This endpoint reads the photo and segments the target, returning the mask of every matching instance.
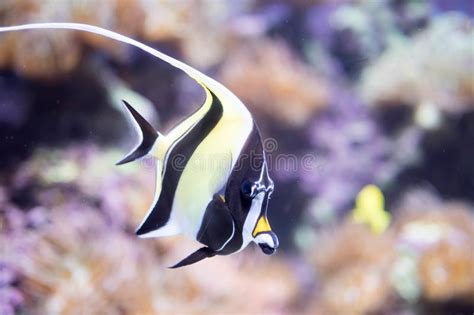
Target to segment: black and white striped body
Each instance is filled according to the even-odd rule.
[[[207,257],[230,254],[242,250],[252,241],[258,244],[267,255],[273,253],[278,246],[278,239],[271,230],[266,216],[268,201],[273,190],[273,183],[268,174],[268,168],[260,134],[251,115],[241,101],[231,92],[220,83],[187,65],[142,43],[117,33],[98,27],[85,24],[69,23],[38,23],[6,27],[0,27],[0,33],[5,32],[38,29],[67,29],[83,31],[97,34],[132,45],[182,70],[203,87],[206,93],[206,101],[196,112],[188,117],[166,135],[160,134],[130,105],[124,102],[141,137],[141,141],[134,150],[118,164],[124,164],[149,154],[156,159],[156,187],[154,199],[147,214],[135,233],[142,237],[158,237],[185,233],[205,245],[173,267],[191,264]],[[220,163],[205,163],[211,161]]]
[[[251,116],[238,114],[227,109],[217,95],[209,91],[208,98],[203,106],[206,110],[188,118],[195,121],[189,128],[181,129],[182,135],[172,131],[169,136],[159,136],[155,147],[149,152],[160,160],[160,140],[172,136],[174,141],[165,140],[169,147],[157,169],[157,185],[156,196],[147,216],[137,230],[137,234],[142,237],[152,237],[172,235],[182,232],[205,245],[206,257],[210,254],[226,255],[240,251],[253,241],[261,245],[266,253],[272,252],[279,245],[275,235],[270,229],[266,216],[268,201],[273,189],[273,183],[269,176],[260,133]],[[259,220],[265,223],[259,226],[261,231],[255,233]],[[216,160],[218,164],[208,163]],[[192,260],[182,264],[195,262]]]

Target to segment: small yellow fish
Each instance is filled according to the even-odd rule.
[[[391,217],[390,213],[384,210],[384,196],[380,189],[374,185],[366,185],[359,193],[356,200],[356,205],[352,212],[352,217],[355,222],[368,225],[374,233],[379,234],[385,231],[390,223]]]

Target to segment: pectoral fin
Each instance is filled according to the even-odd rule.
[[[173,266],[172,266],[168,268],[174,269],[193,264],[202,260],[206,258],[212,257],[216,255],[215,251],[207,247],[202,247]]]
[[[208,205],[202,220],[200,229],[197,234],[197,240],[211,249],[215,251],[220,251],[228,243],[235,233],[235,226],[229,209],[225,203],[223,197],[216,194]]]
[[[206,209],[199,231],[197,235],[197,240],[207,246],[201,248],[170,268],[177,268],[192,264],[207,258],[215,256],[232,238],[235,232],[235,226],[229,210],[222,196],[216,194]]]

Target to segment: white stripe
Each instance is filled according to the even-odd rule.
[[[233,220],[232,219],[232,224],[233,228],[231,236],[227,239],[227,241],[216,251],[221,251],[231,240],[233,237],[235,233],[235,224]]]
[[[200,120],[196,122],[186,131],[186,132],[177,139],[167,151],[164,160],[164,165],[162,171],[163,169],[163,175],[162,177],[164,178],[166,174],[166,169],[169,158],[169,156],[177,144],[187,136],[193,129]]]
[[[241,247],[239,251],[245,248],[250,242],[254,240],[253,235],[252,237],[252,232],[260,215],[263,201],[266,192],[260,192],[252,201],[251,208],[246,218],[242,231],[243,242]]]
[[[266,244],[269,246],[273,248],[275,248],[275,244],[272,237],[267,233],[263,233],[256,236],[255,241],[258,244]]]
[[[176,224],[178,223],[171,219],[167,222],[167,224],[160,228],[144,234],[137,236],[140,238],[145,238],[160,237],[171,236],[176,235],[180,233],[180,227]]]

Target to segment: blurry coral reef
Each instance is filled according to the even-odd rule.
[[[445,302],[454,299],[462,299],[472,304],[474,300],[474,219],[472,207],[460,202],[444,202],[433,196],[422,191],[413,191],[406,197],[399,210],[400,218],[394,226],[398,233],[399,250],[411,250],[416,253],[418,265],[418,277],[422,295],[426,300]]]
[[[222,81],[248,106],[264,135],[271,175],[277,184],[267,214],[282,244],[277,254],[268,258],[252,247],[232,256],[216,257],[176,271],[166,268],[190,252],[197,245],[183,238],[142,240],[133,235],[153,196],[153,161],[146,159],[120,168],[113,165],[134,142],[136,136],[121,111],[121,98],[130,101],[163,133],[196,108],[204,97],[200,87],[177,70],[131,47],[95,35],[70,31],[26,31],[0,35],[0,268],[0,314],[263,314],[472,315],[474,308],[474,81],[473,6],[471,0],[387,0],[241,1],[67,0],[0,0],[0,25],[65,21],[94,24],[142,40]],[[366,185],[376,185],[384,195],[383,219],[357,220],[362,212],[357,196]]]
[[[309,308],[313,311],[318,310],[324,314],[358,314],[387,313],[403,300],[407,311],[415,311],[414,306],[410,306],[410,302],[422,299],[429,303],[440,304],[456,301],[463,305],[462,309],[466,310],[474,308],[474,216],[472,208],[460,202],[442,202],[427,192],[414,190],[407,195],[396,210],[397,215],[391,227],[382,235],[376,235],[366,226],[348,220],[333,229],[322,230],[317,237],[318,249],[310,254],[321,283],[315,295],[314,305]]]
[[[391,248],[394,244],[389,235],[375,236],[367,227],[346,222],[336,229],[322,234],[316,239],[322,244],[314,254],[316,270],[320,275],[321,283],[309,310],[317,309],[323,314],[366,314],[379,311],[385,308],[390,308],[391,293],[390,283],[387,277],[390,269],[390,263],[393,259],[393,253],[387,252],[383,255],[378,254]]]
[[[181,49],[184,56],[197,67],[209,67],[223,59],[227,40],[230,32],[224,25],[231,15],[245,11],[248,1],[236,2],[217,2],[212,0],[200,1],[156,1],[110,0],[97,2],[88,0],[72,1],[40,0],[18,0],[0,4],[0,23],[5,26],[30,22],[71,22],[92,24],[131,36],[153,41],[175,42]],[[101,50],[114,57],[123,60],[126,56],[126,47],[109,39],[93,34],[81,32],[44,30],[46,31],[30,31],[19,33],[2,34],[3,38],[0,45],[0,67],[10,66],[23,75],[33,78],[52,78],[69,73],[78,66],[86,47]],[[203,51],[201,45],[207,46]],[[200,50],[199,55],[194,52]]]
[[[84,49],[84,43],[96,48],[107,49],[108,53],[120,57],[120,46],[113,42],[94,35],[64,31],[52,32],[48,30],[43,31],[31,31],[16,33],[2,34],[3,38],[0,45],[0,65],[4,67],[10,66],[23,75],[34,78],[52,78],[69,73],[79,65]],[[10,25],[31,22],[45,22],[66,21],[87,23],[109,28],[120,30],[127,34],[137,35],[136,21],[141,21],[142,10],[137,6],[138,2],[123,0],[103,1],[98,4],[94,1],[62,1],[48,0],[44,1],[32,0],[22,0],[18,1],[8,1],[0,7],[0,20],[3,25]]]
[[[315,113],[324,109],[329,100],[327,84],[305,64],[299,61],[283,42],[259,41],[252,43],[247,43],[222,65],[220,77],[223,83],[245,102],[253,112],[257,114],[262,110],[264,117],[272,117],[278,123],[292,127],[299,127],[303,126],[312,119]]]
[[[474,109],[474,77],[472,73],[472,67],[474,63],[473,46],[474,26],[472,20],[462,15],[456,14],[451,14],[439,18],[433,21],[428,28],[416,34],[412,39],[397,43],[366,69],[361,82],[361,94],[368,103],[380,106],[394,106],[398,104],[417,107],[428,106],[450,113],[458,113]]]
[[[104,180],[98,180],[113,168],[107,162],[118,157],[117,152],[101,152],[94,146],[84,147],[73,147],[64,151],[38,152],[33,159],[23,166],[9,184],[9,188],[1,187],[5,197],[29,190],[23,186],[35,181],[40,192],[32,197],[33,208],[20,208],[6,200],[2,200],[1,222],[2,252],[1,262],[2,282],[11,311],[1,314],[14,314],[14,309],[26,309],[39,314],[65,314],[78,313],[99,314],[110,313],[140,314],[206,312],[210,303],[216,313],[230,312],[236,309],[245,312],[265,311],[282,312],[297,294],[298,287],[290,268],[280,262],[263,257],[257,253],[235,259],[210,260],[177,273],[166,268],[173,260],[185,254],[191,248],[179,248],[176,241],[161,243],[146,241],[137,243],[132,231],[146,211],[151,198],[150,177],[146,165],[126,167]],[[256,287],[251,297],[246,293],[249,287]],[[255,283],[256,275],[260,281]],[[146,176],[135,176],[140,173]]]

